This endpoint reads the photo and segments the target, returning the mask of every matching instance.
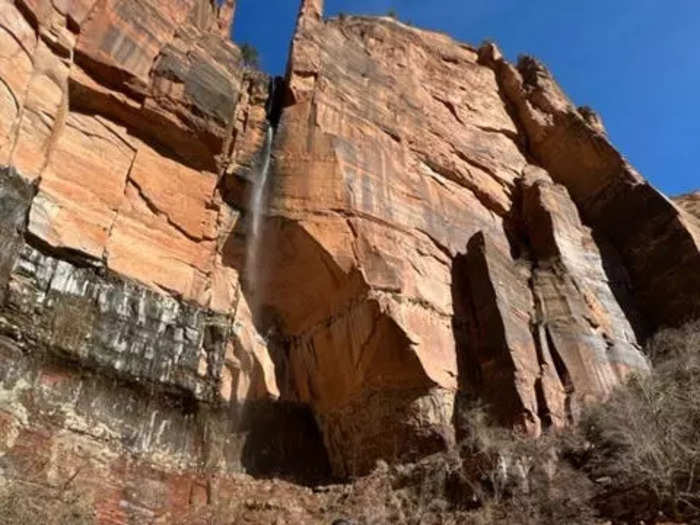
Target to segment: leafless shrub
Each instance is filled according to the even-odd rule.
[[[542,63],[532,55],[522,54],[518,56],[517,68],[523,77],[524,83],[528,86],[536,86],[538,82],[538,76],[546,71],[546,69]]]
[[[663,330],[655,335],[650,341],[647,346],[647,351],[654,364],[656,372],[668,366],[677,368],[677,359],[695,361],[700,357],[700,320],[698,320],[687,324],[679,328]]]
[[[681,329],[663,331],[651,340],[648,348],[655,365],[654,371],[649,377],[634,377],[625,388],[621,388],[606,404],[589,409],[582,422],[581,432],[590,445],[589,457],[585,466],[592,478],[603,480],[616,494],[604,494],[602,498],[606,512],[617,516],[632,512],[635,519],[654,518],[661,514],[676,520],[694,521],[700,519],[700,323],[693,323]]]
[[[468,465],[474,479],[478,480],[481,508],[471,513],[476,522],[524,524],[549,523],[569,523],[586,524],[595,522],[595,512],[591,505],[593,493],[592,484],[585,474],[574,469],[564,457],[569,445],[559,434],[551,433],[535,439],[519,432],[498,427],[492,423],[483,407],[476,405],[467,409],[461,416],[467,434],[463,444],[464,463]]]

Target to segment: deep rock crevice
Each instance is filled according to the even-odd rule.
[[[678,209],[645,181],[613,147],[598,124],[591,124],[568,100],[545,67],[530,56],[523,58],[516,68],[505,61],[493,44],[481,49],[482,63],[493,69],[514,112],[514,118],[524,133],[530,154],[556,181],[565,185],[571,194],[586,224],[593,228],[594,236],[606,245],[615,244],[633,286],[632,291],[636,303],[650,323],[648,328],[641,326],[642,320],[633,314],[640,334],[647,334],[660,326],[681,323],[688,318],[683,312],[698,312],[697,293],[686,293],[697,288],[694,268],[699,264],[697,243],[690,240],[694,233],[681,221]],[[653,254],[660,247],[646,239],[656,238],[667,247],[663,254],[679,252],[670,269],[666,263],[655,265],[658,260]],[[685,283],[683,291],[671,282],[679,277]],[[662,229],[667,237],[663,241],[659,239]],[[645,221],[630,218],[645,216]],[[619,295],[624,298],[624,289]]]

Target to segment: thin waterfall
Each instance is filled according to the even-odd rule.
[[[269,125],[267,131],[263,153],[263,160],[260,172],[253,182],[253,186],[250,197],[249,213],[251,214],[249,234],[247,239],[245,268],[248,285],[253,295],[257,296],[260,265],[259,256],[261,240],[261,231],[262,221],[265,211],[265,196],[271,161],[272,146],[274,135],[274,126]]]

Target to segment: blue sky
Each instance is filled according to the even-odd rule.
[[[511,60],[521,53],[533,54],[545,62],[576,104],[591,106],[602,115],[613,142],[647,178],[666,193],[673,195],[700,188],[700,172],[696,159],[700,149],[700,0],[330,0],[326,0],[326,17],[342,12],[349,14],[384,14],[390,9],[396,10],[400,18],[421,27],[443,31],[462,41],[477,44],[487,38],[496,41]],[[236,42],[249,42],[259,49],[262,69],[273,74],[283,74],[299,0],[239,0],[234,33]]]

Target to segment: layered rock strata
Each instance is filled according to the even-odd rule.
[[[97,479],[92,494],[104,524],[173,518],[189,506],[214,499],[231,471],[315,475],[326,469],[326,454],[338,477],[366,473],[379,460],[412,460],[453,445],[462,399],[482,397],[502,422],[536,433],[574,421],[583,405],[603,399],[629,374],[649,370],[639,345],[650,331],[700,314],[700,230],[690,196],[677,206],[648,184],[610,144],[600,119],[589,109],[573,107],[544,67],[531,58],[511,66],[491,44],[478,49],[388,18],[346,17],[324,20],[321,0],[303,0],[285,79],[274,81],[243,66],[239,49],[226,39],[236,3],[199,0],[0,1],[0,242],[0,419],[0,477],[62,484],[67,479]],[[275,127],[266,210],[254,280],[247,268],[250,181],[258,174],[269,125]],[[28,468],[29,448],[38,451],[41,468]]]
[[[188,513],[191,506],[211,502],[221,476],[235,472],[325,474],[324,452],[308,409],[280,401],[272,352],[256,329],[235,268],[225,256],[225,242],[242,228],[242,212],[225,203],[218,188],[224,172],[253,175],[266,129],[270,78],[243,67],[240,51],[227,40],[235,2],[130,0],[56,2],[0,1],[0,351],[0,483],[39,483],[57,489],[77,484],[96,506],[99,523],[144,523]]]

